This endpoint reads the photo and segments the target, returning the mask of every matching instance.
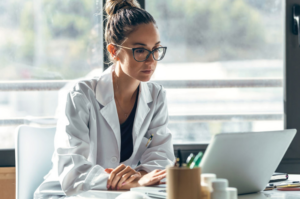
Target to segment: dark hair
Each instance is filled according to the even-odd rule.
[[[145,24],[152,23],[156,26],[156,22],[150,13],[140,7],[139,3],[135,0],[107,0],[105,7],[105,10],[108,16],[107,21],[105,32],[105,40],[106,44],[114,43],[115,44],[121,45],[129,34],[134,31],[137,26],[141,24]],[[108,53],[108,57],[111,58],[109,52]]]

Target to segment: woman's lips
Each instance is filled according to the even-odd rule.
[[[151,70],[147,70],[145,71],[141,71],[144,73],[149,74],[153,71]]]

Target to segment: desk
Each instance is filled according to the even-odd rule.
[[[264,191],[259,193],[253,194],[239,195],[238,199],[300,199],[300,191],[281,191],[273,190],[271,191]],[[66,199],[115,199],[117,196],[126,191],[90,191],[80,194],[75,197],[66,197]],[[291,175],[290,174],[289,179],[293,181],[300,181],[300,175]]]
[[[264,191],[259,193],[253,194],[241,195],[237,198],[240,199],[299,199],[300,197],[300,191],[282,191],[272,190],[270,191]],[[296,181],[300,181],[300,175],[289,175],[289,180]]]

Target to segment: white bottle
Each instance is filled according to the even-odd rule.
[[[228,181],[227,179],[223,179],[219,178],[217,179],[212,181],[212,185],[213,191],[211,194],[211,199],[229,199],[227,190],[228,186]]]
[[[228,195],[228,199],[237,199],[238,198],[237,194],[238,196],[237,192],[237,188],[233,187],[228,187],[227,189]]]
[[[210,173],[205,173],[201,174],[201,185],[203,186],[207,186],[210,192],[212,192],[212,181],[215,180],[216,180],[216,174]]]

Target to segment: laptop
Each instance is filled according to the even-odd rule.
[[[130,191],[140,192],[145,194],[150,197],[154,199],[166,199],[167,197],[166,188],[166,184],[163,184],[159,185],[149,186],[143,187],[139,187],[131,188]]]
[[[296,134],[296,129],[291,129],[289,130],[257,132],[241,133],[224,133],[215,135],[212,139],[204,155],[200,165],[202,173],[215,173],[218,178],[223,178],[227,179],[229,183],[229,187],[236,187],[238,190],[238,194],[252,193],[262,191],[268,183],[272,175],[275,171]],[[166,189],[166,185],[159,185],[157,186],[152,186],[131,188],[131,191],[135,191],[142,192],[151,197],[161,199],[167,197]]]
[[[252,193],[261,191],[265,188],[279,164],[297,132],[294,128],[290,130],[258,132],[240,133],[225,133],[216,135],[212,140],[207,149],[200,164],[202,174],[203,173],[215,173],[218,178],[224,178],[228,179],[229,185],[231,187],[236,187],[238,190],[238,194]]]

